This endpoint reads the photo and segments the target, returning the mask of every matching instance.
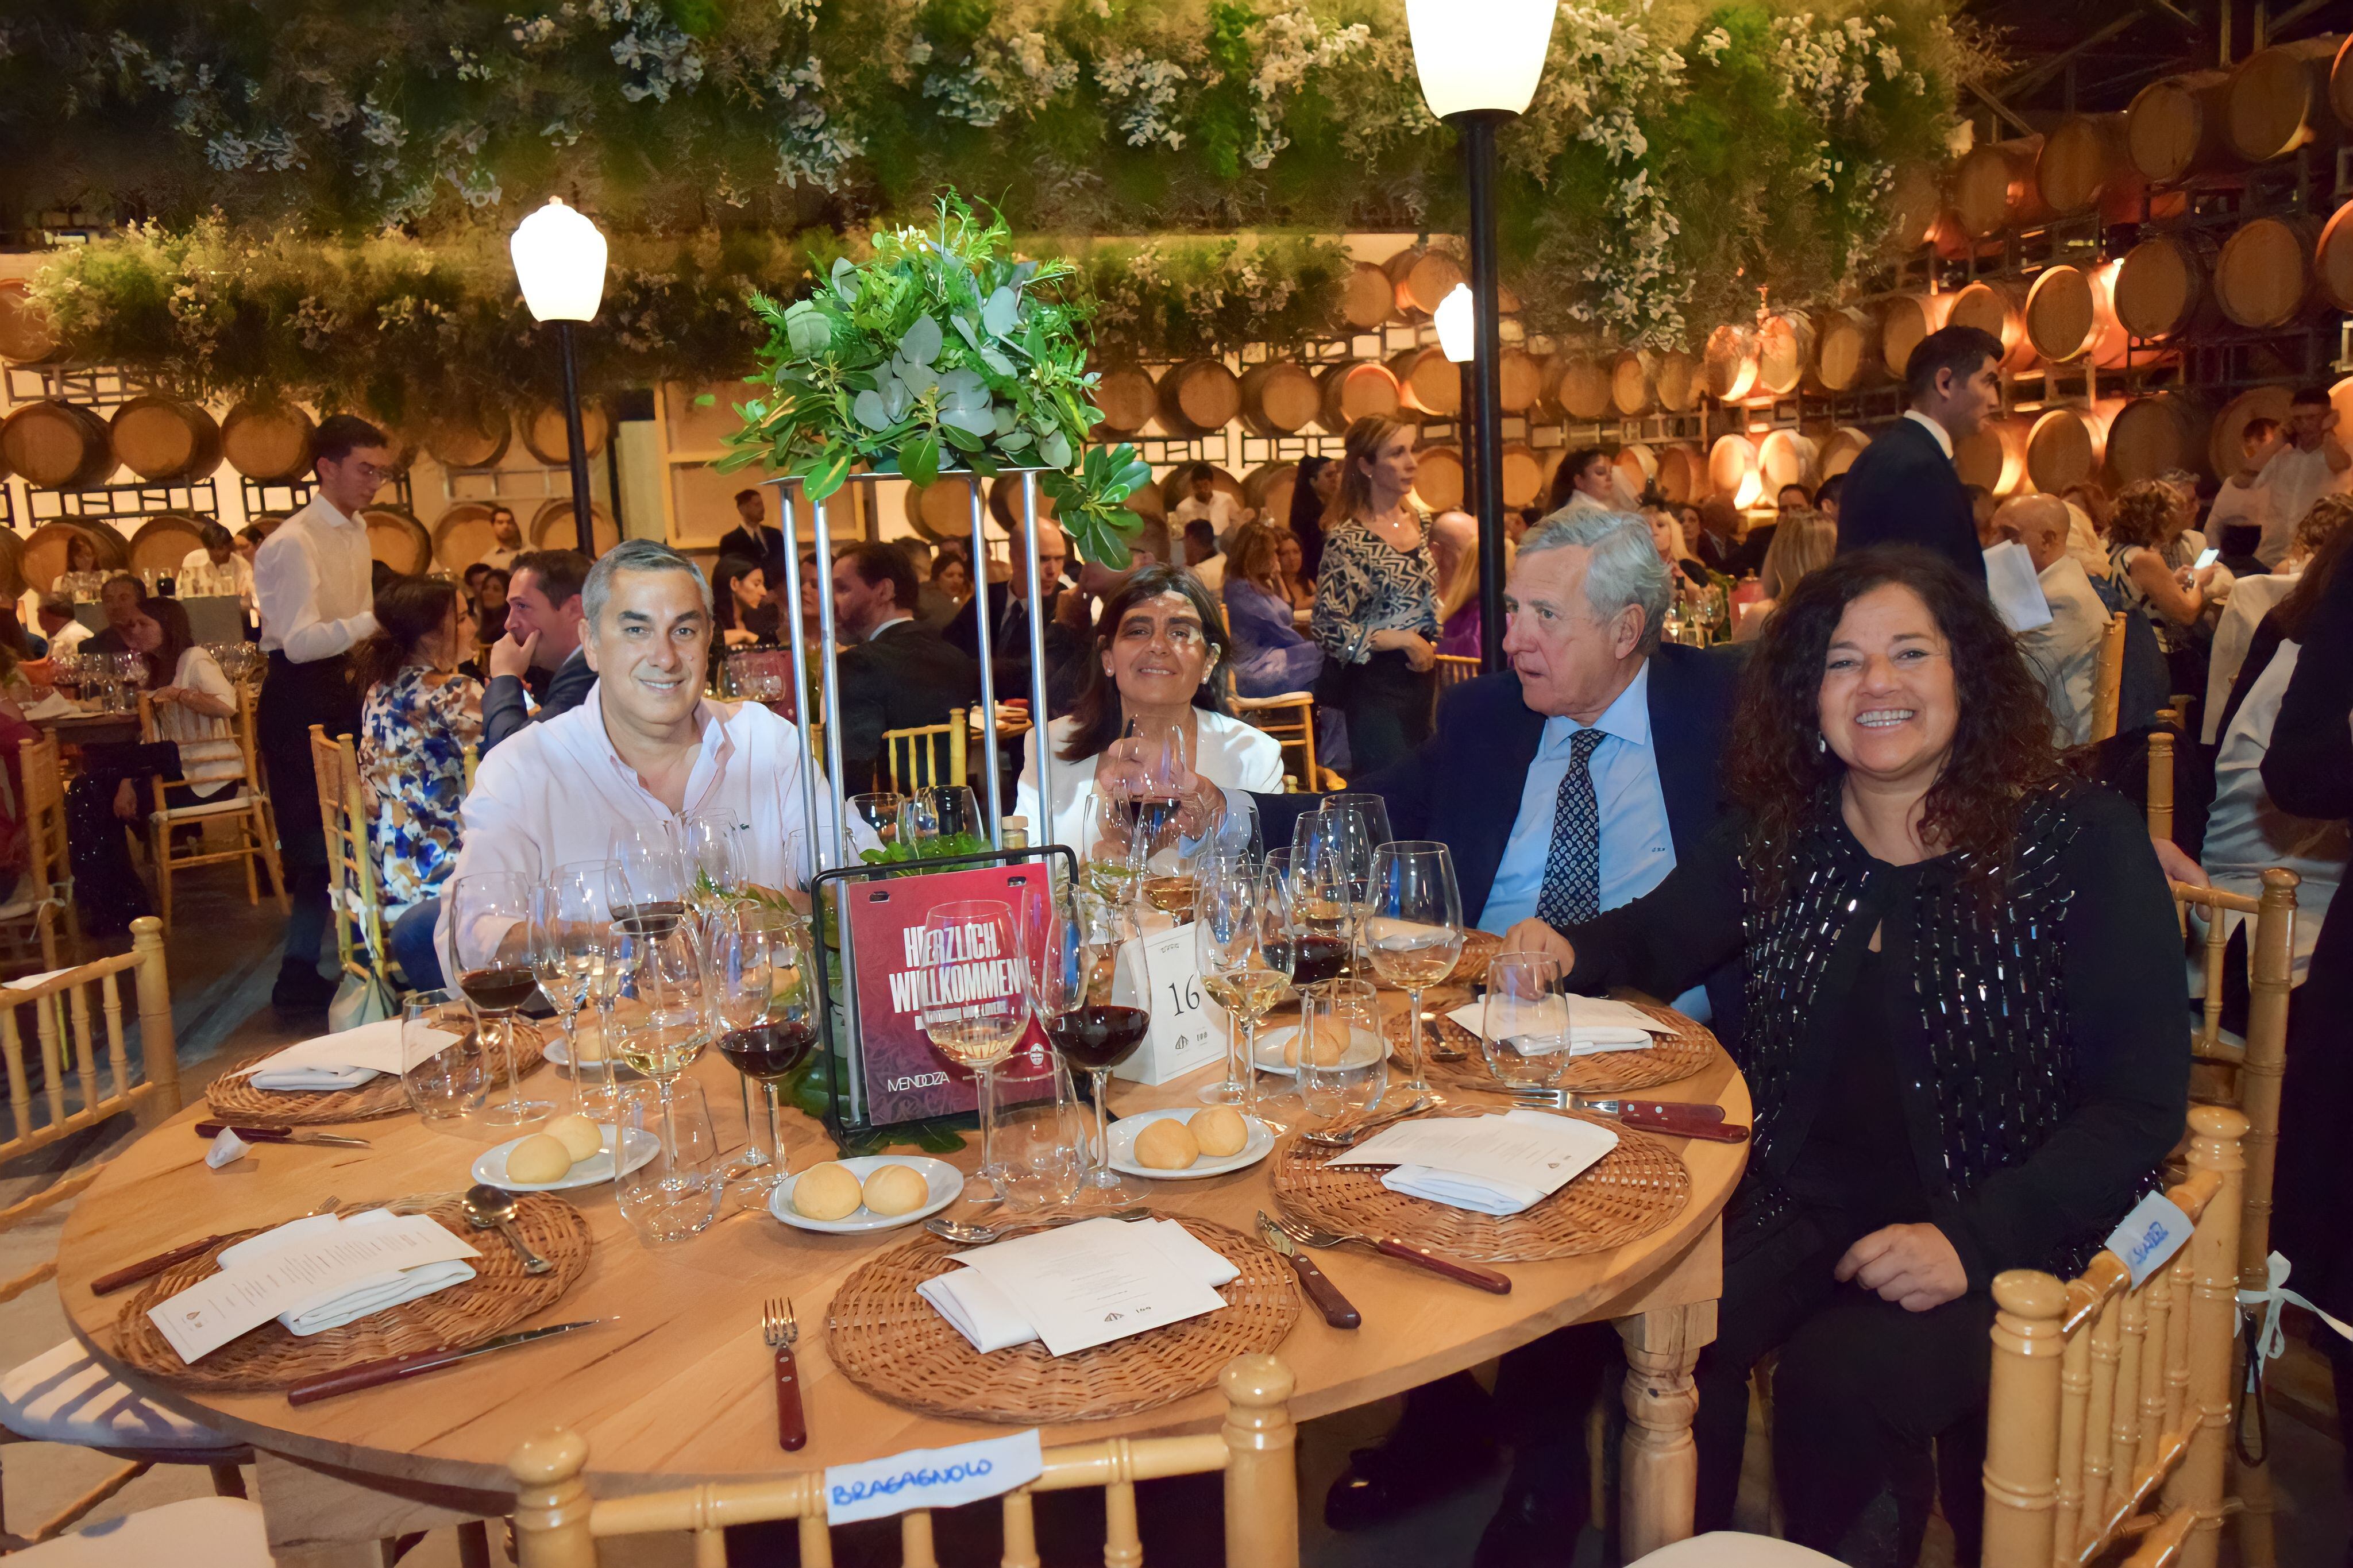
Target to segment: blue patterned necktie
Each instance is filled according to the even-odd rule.
[[[1544,879],[1536,910],[1537,917],[1557,930],[1596,917],[1599,911],[1599,816],[1596,795],[1589,772],[1590,755],[1606,735],[1598,728],[1588,728],[1571,737],[1569,765],[1558,787]]]

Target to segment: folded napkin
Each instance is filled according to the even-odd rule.
[[[464,1261],[449,1260],[403,1269],[390,1269],[342,1283],[318,1296],[297,1302],[277,1320],[291,1332],[303,1337],[345,1325],[361,1318],[474,1279],[476,1271]],[[224,1249],[216,1260],[225,1269],[294,1244],[315,1242],[344,1226],[362,1226],[390,1222],[396,1217],[387,1209],[374,1209],[345,1216],[331,1214],[300,1218]]]
[[[284,1091],[332,1091],[361,1086],[380,1073],[398,1074],[403,1070],[401,1018],[393,1018],[301,1042],[267,1058],[249,1075],[248,1081],[259,1089]]]
[[[1615,1131],[1529,1110],[1514,1109],[1495,1120],[1539,1128],[1555,1138],[1567,1138],[1579,1145],[1571,1158],[1568,1175],[1553,1174],[1550,1186],[1531,1185],[1498,1176],[1416,1164],[1398,1164],[1381,1176],[1382,1185],[1395,1192],[1501,1218],[1527,1209],[1607,1154],[1619,1142]]]
[[[1609,998],[1565,997],[1565,1015],[1551,1018],[1550,1027],[1515,1037],[1514,1046],[1525,1056],[1548,1055],[1564,1047],[1573,1056],[1651,1047],[1665,1027],[1629,1005]],[[1447,1014],[1445,1017],[1483,1039],[1484,1002],[1476,1000]]]
[[[1037,1340],[1038,1332],[1008,1296],[976,1269],[963,1268],[918,1284],[916,1291],[983,1354]],[[1180,1267],[1197,1274],[1210,1288],[1221,1287],[1239,1276],[1238,1268],[1196,1237],[1180,1224],[1164,1219],[1132,1222],[1146,1226],[1145,1236]]]
[[[358,1067],[290,1066],[274,1068],[265,1067],[250,1075],[248,1080],[257,1088],[280,1091],[332,1091],[361,1086],[378,1075],[375,1069]]]
[[[80,715],[88,710],[79,704],[51,690],[47,695],[22,710],[24,716],[29,720],[52,719]]]

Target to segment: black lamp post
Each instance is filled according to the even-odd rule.
[[[1420,86],[1432,115],[1458,128],[1467,197],[1472,340],[1471,361],[1477,395],[1469,410],[1473,434],[1469,468],[1478,521],[1482,668],[1491,671],[1502,668],[1504,531],[1500,482],[1501,446],[1499,385],[1500,335],[1496,222],[1493,202],[1496,129],[1525,112],[1542,73],[1556,11],[1555,0],[1407,0],[1408,17]]]
[[[575,323],[592,321],[601,302],[607,247],[603,235],[586,216],[553,196],[543,207],[526,217],[511,237],[511,253],[526,302],[536,321],[556,326],[560,352],[570,471],[578,550],[592,559],[596,553],[588,469],[578,386],[574,331]]]

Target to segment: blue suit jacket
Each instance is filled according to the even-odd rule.
[[[1379,773],[1350,781],[1350,788],[1382,795],[1398,837],[1444,841],[1451,849],[1465,918],[1475,919],[1489,897],[1519,810],[1528,772],[1540,746],[1545,718],[1526,706],[1515,674],[1486,675],[1447,690],[1440,704],[1434,733],[1411,757]],[[1664,644],[1651,654],[1648,695],[1653,749],[1677,860],[1691,858],[1721,816],[1720,762],[1746,648],[1700,649]],[[1289,843],[1297,816],[1319,804],[1310,795],[1254,795],[1268,846]],[[1718,1035],[1729,1047],[1736,1037],[1740,1000],[1739,966],[1736,960],[1706,980]]]

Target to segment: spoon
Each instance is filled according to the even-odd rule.
[[[462,1196],[462,1207],[470,1226],[479,1229],[496,1227],[512,1247],[528,1275],[540,1275],[552,1271],[553,1264],[532,1250],[511,1222],[520,1208],[514,1194],[485,1184],[478,1184],[469,1188]]]
[[[1427,1099],[1418,1099],[1394,1110],[1379,1114],[1345,1128],[1304,1131],[1300,1134],[1302,1141],[1320,1147],[1344,1149],[1351,1147],[1378,1128],[1429,1109],[1435,1102]]]
[[[1144,1205],[1113,1210],[1092,1210],[1005,1221],[995,1225],[980,1226],[937,1217],[925,1221],[925,1229],[957,1245],[985,1245],[1019,1231],[1046,1229],[1098,1218],[1125,1221],[1145,1217],[1149,1212]]]

